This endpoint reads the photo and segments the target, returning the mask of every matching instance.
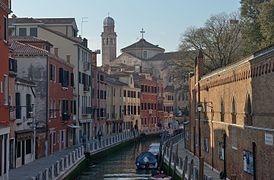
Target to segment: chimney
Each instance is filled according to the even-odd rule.
[[[202,50],[199,50],[198,55],[195,59],[195,74],[197,78],[197,81],[199,81],[203,75],[204,61],[204,56]]]
[[[66,58],[67,58],[67,62],[70,63],[70,55],[67,55]]]
[[[85,37],[82,42],[82,45],[87,48],[88,44],[88,41]]]
[[[58,56],[58,48],[54,48],[54,52],[55,56],[59,57]]]

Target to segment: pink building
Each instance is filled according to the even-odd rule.
[[[93,72],[92,81],[92,97],[93,117],[93,133],[92,135],[94,139],[97,135],[100,130],[104,136],[105,133],[106,135],[106,110],[107,104],[106,106],[107,90],[107,85],[105,81],[106,74],[100,70],[100,69],[95,66],[92,66],[92,74]]]

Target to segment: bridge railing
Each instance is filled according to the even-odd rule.
[[[149,128],[140,130],[139,133],[142,134],[142,133],[145,134],[157,134],[162,132],[166,130],[164,128],[160,128],[156,127],[158,128]]]
[[[47,168],[40,172],[35,176],[30,179],[34,180],[55,180],[59,179],[67,172],[76,164],[81,161],[84,157],[84,146],[78,146],[68,154],[62,157],[53,164]]]
[[[182,141],[182,134],[179,134],[175,136],[168,139],[163,142],[162,143],[161,157],[163,158],[163,162],[164,162],[169,166],[168,173],[170,175],[175,175],[175,173],[181,177],[185,177],[182,179],[191,180],[198,180],[198,176],[199,172],[198,173],[199,167],[195,165],[194,164],[194,158],[191,156],[179,157],[178,153],[178,144],[175,143],[178,143],[181,139]],[[208,180],[212,180],[213,178],[214,177],[208,175],[204,175],[204,179]]]
[[[117,134],[112,135],[105,137],[95,139],[84,144],[85,150],[86,152],[95,153],[109,147],[122,142],[125,141],[127,141],[133,138],[138,136],[138,135],[137,131],[128,131],[130,132],[125,132]]]
[[[32,177],[32,180],[53,180],[62,179],[64,175],[65,174],[74,166],[82,160],[83,160],[85,156],[85,152],[88,152],[92,154],[99,152],[110,147],[129,140],[139,136],[140,132],[136,131],[128,131],[130,132],[125,132],[117,134],[115,134],[105,137],[95,139],[87,142],[75,147],[75,149],[74,149],[66,155],[62,157],[60,157],[57,161],[47,168],[40,172],[38,172],[36,176]],[[158,130],[153,130],[151,131],[146,131],[150,133],[156,133],[160,131]]]

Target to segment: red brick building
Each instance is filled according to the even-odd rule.
[[[49,92],[48,96],[49,100],[49,121],[48,125],[49,133],[49,152],[50,154],[65,148],[69,146],[73,145],[74,133],[75,135],[74,129],[69,127],[73,122],[72,118],[74,102],[74,98],[73,91],[74,83],[73,66],[65,61],[58,57],[58,51],[59,50],[55,49],[55,56],[50,55],[49,60],[48,72],[49,72],[48,76],[49,80]]]
[[[0,60],[1,64],[0,69],[0,133],[0,152],[1,150],[0,157],[1,161],[0,159],[2,165],[0,167],[0,178],[4,178],[2,179],[8,178],[9,164],[9,155],[8,151],[9,145],[9,132],[10,130],[8,124],[9,126],[9,113],[8,90],[8,85],[9,65],[8,67],[9,62],[9,58],[8,35],[8,15],[11,11],[10,10],[10,1],[6,0],[1,0],[0,3]]]
[[[17,60],[18,64],[18,71],[17,76],[29,80],[31,80],[37,85],[35,89],[36,93],[34,109],[37,130],[36,147],[36,157],[39,158],[45,155],[53,153],[73,144],[75,140],[75,131],[73,128],[73,116],[75,104],[73,92],[74,84],[73,66],[64,60],[58,57],[58,50],[56,47],[53,54],[48,51],[52,46],[49,42],[32,37],[11,37],[11,46],[14,50],[14,56]]]
[[[190,91],[190,122],[186,127],[185,140],[186,138],[186,147],[195,154],[199,156],[199,149],[201,149],[201,155],[209,165],[220,172],[225,172],[229,179],[249,180],[254,179],[267,180],[274,179],[273,171],[274,157],[274,145],[273,141],[274,131],[274,98],[273,94],[274,90],[273,80],[274,76],[274,45],[255,53],[249,57],[230,65],[216,70],[203,76],[203,55],[200,53],[196,61],[195,75],[191,78],[189,83]],[[198,106],[203,108],[199,113]],[[201,133],[199,137],[199,124]],[[198,115],[200,112],[200,119]]]
[[[163,90],[162,83],[158,80],[153,78],[149,75],[147,74],[143,74],[145,75],[140,75],[140,80],[141,94],[140,98],[141,106],[141,129],[155,128],[159,126],[160,121],[162,120],[164,115],[163,108]]]

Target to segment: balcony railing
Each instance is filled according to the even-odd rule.
[[[93,110],[92,107],[82,107],[82,115],[86,115],[93,114]]]
[[[92,108],[93,107],[86,107],[86,113],[88,114],[92,114],[93,113]]]
[[[90,64],[91,63],[87,62],[83,64],[83,70],[86,71],[90,70]]]
[[[66,112],[63,112],[62,115],[62,121],[68,121],[70,118],[70,114]]]
[[[85,91],[89,91],[89,86],[86,84],[84,84],[84,86],[83,90]]]

